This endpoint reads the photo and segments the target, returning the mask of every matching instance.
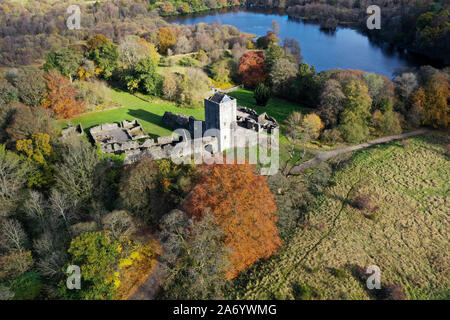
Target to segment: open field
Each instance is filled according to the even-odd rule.
[[[176,107],[177,106],[168,102],[148,102],[126,92],[109,89],[108,96],[115,103],[124,107],[101,111],[86,113],[76,118],[64,122],[65,124],[69,122],[74,125],[81,123],[84,129],[104,123],[119,122],[123,120],[129,120],[138,119],[147,133],[153,137],[170,135],[173,132],[162,124],[162,117],[165,111],[169,111],[175,113],[180,113],[192,116],[199,120],[204,120],[204,108],[193,109]]]
[[[409,139],[409,146],[403,147],[399,141],[355,152],[352,163],[335,172],[331,184],[306,216],[304,225],[298,229],[287,245],[273,258],[259,263],[236,280],[229,298],[250,299],[265,299],[270,298],[291,299],[300,297],[293,288],[307,285],[313,299],[370,299],[366,286],[350,272],[355,265],[362,266],[377,265],[381,270],[381,282],[399,284],[404,288],[409,299],[428,299],[449,298],[450,279],[449,200],[450,162],[444,148],[449,142],[449,135],[431,133],[424,136]],[[354,184],[358,193],[368,194],[378,207],[373,216],[347,205],[341,210],[342,201]]]

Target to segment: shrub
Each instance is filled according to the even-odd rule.
[[[297,283],[293,284],[292,289],[294,297],[297,300],[310,300],[312,297],[313,293],[312,289],[308,286],[304,284],[300,284]]]
[[[257,104],[261,106],[266,106],[270,98],[271,94],[270,88],[266,86],[262,83],[259,83],[256,88],[254,92],[254,97],[256,101]]]
[[[32,300],[36,298],[39,294],[42,288],[42,283],[39,274],[35,271],[30,271],[20,276],[12,281],[11,289],[15,292],[14,300]]]
[[[332,271],[333,275],[337,278],[339,279],[343,279],[346,277],[346,273],[345,270],[337,268],[334,268]]]
[[[184,57],[178,61],[178,64],[181,66],[187,66],[192,67],[190,66],[195,66],[197,65],[197,61],[194,59],[190,57]]]
[[[365,217],[371,219],[377,218],[376,217],[376,211],[377,211],[379,207],[372,198],[377,195],[375,195],[369,196],[368,194],[358,193],[350,199],[350,205],[355,208],[361,211],[365,211]]]
[[[321,135],[321,141],[325,143],[332,144],[343,142],[343,140],[340,131],[336,128],[332,128],[334,129],[328,129],[323,131]]]
[[[74,88],[78,89],[78,93],[77,98],[84,100],[87,104],[89,109],[93,109],[97,106],[104,104],[108,101],[108,97],[107,86],[103,82],[97,81],[90,82],[84,81],[74,81]]]
[[[370,208],[371,206],[371,201],[369,196],[365,194],[358,194],[352,198],[350,203],[352,207],[353,207],[360,210],[366,210]]]
[[[405,300],[408,298],[407,297],[402,286],[398,284],[387,284],[386,286],[382,288],[380,293],[381,297],[379,298],[386,300]]]
[[[354,265],[352,268],[352,273],[356,278],[362,282],[366,282],[368,278],[369,275],[365,272],[367,268],[357,265]]]
[[[402,139],[402,142],[401,140],[403,148],[405,148],[409,147],[410,144],[408,139]]]

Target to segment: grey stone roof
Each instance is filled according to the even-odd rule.
[[[216,93],[211,97],[208,99],[213,102],[220,103],[224,102],[232,100],[231,99],[231,98],[225,94],[221,93]]]

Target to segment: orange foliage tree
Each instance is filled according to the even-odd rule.
[[[86,42],[88,49],[88,51],[92,51],[95,50],[101,46],[105,44],[110,44],[111,42],[105,35],[101,34],[96,34]]]
[[[425,86],[417,90],[413,97],[413,106],[421,110],[423,124],[435,127],[442,127],[447,128],[449,123],[449,116],[450,110],[448,106],[449,92],[449,77],[441,73],[439,73],[432,76]]]
[[[247,87],[252,88],[256,86],[257,84],[265,81],[267,77],[267,73],[264,56],[262,51],[250,51],[241,56],[238,71],[243,83]]]
[[[86,106],[85,101],[81,99],[77,99],[78,91],[72,84],[70,81],[54,69],[44,76],[46,83],[47,92],[42,104],[43,107],[49,109],[59,118],[70,118],[86,110]]]
[[[168,49],[176,43],[176,37],[174,33],[171,29],[167,28],[160,28],[158,34],[158,39],[159,43],[158,45],[158,49],[161,54],[166,54]]]
[[[185,209],[196,220],[200,220],[208,213],[216,217],[218,225],[223,229],[225,241],[224,245],[229,249],[229,260],[231,266],[226,275],[228,279],[234,278],[240,271],[245,269],[261,258],[266,258],[274,254],[281,245],[276,224],[278,219],[275,201],[267,185],[266,177],[255,174],[254,166],[247,164],[236,165],[232,164],[215,164],[202,167],[200,179],[190,196],[184,204]]]

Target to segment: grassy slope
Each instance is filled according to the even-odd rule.
[[[159,102],[147,102],[126,92],[109,89],[109,96],[115,103],[125,107],[95,112],[86,113],[77,118],[71,119],[70,122],[75,125],[79,123],[86,129],[96,125],[104,123],[119,122],[123,120],[129,120],[138,119],[146,132],[152,136],[164,136],[169,135],[173,132],[162,124],[162,117],[165,111],[169,111],[175,113],[180,113],[192,116],[199,120],[204,120],[204,108],[193,109],[181,108],[169,103]]]
[[[123,107],[95,112],[89,112],[71,120],[63,122],[64,124],[69,122],[75,125],[79,123],[86,129],[103,123],[118,122],[126,120],[138,119],[146,132],[153,136],[159,136],[170,135],[171,131],[162,124],[162,117],[165,111],[170,111],[174,113],[179,113],[194,117],[199,120],[204,120],[204,108],[191,109],[187,108],[181,108],[169,102],[148,102],[126,92],[109,89],[108,96],[114,103]],[[248,90],[238,90],[229,94],[238,99],[238,104],[256,109],[258,113],[266,112],[277,119],[280,123],[285,120],[289,113],[295,110],[306,112],[306,110],[293,103],[278,99],[271,99],[269,103],[266,107],[261,107],[256,105],[253,97],[253,92]]]
[[[409,299],[427,299],[449,297],[450,278],[449,241],[449,197],[450,165],[445,152],[445,144],[449,143],[447,135],[429,135],[410,139],[410,145],[404,149],[400,143],[392,143],[364,150],[355,154],[353,163],[337,172],[334,177],[335,184],[327,189],[326,194],[318,199],[317,207],[308,214],[309,228],[299,228],[287,246],[275,257],[256,266],[243,276],[244,281],[237,280],[235,290],[231,295],[236,298],[253,299],[275,298],[288,299],[293,298],[291,286],[295,283],[308,285],[316,292],[316,298],[329,299],[368,299],[369,295],[363,285],[351,275],[350,266],[357,264],[361,266],[377,265],[381,268],[381,283],[397,283],[405,287]],[[379,206],[378,215],[374,220],[366,218],[361,211],[346,206],[338,219],[333,233],[308,256],[305,263],[299,263],[305,252],[329,231],[332,219],[337,215],[343,197],[357,180],[360,169],[363,177],[362,191],[375,197]],[[344,277],[336,277],[329,268],[345,269]]]

